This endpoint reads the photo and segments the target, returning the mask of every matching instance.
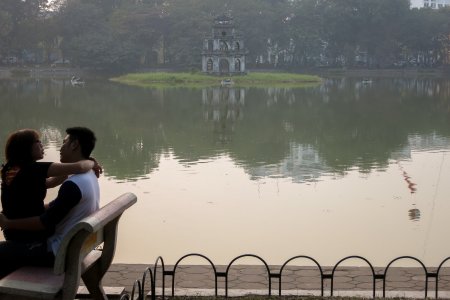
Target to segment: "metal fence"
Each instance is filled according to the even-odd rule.
[[[216,267],[212,261],[207,257],[201,254],[196,253],[193,253],[182,256],[175,264],[172,270],[167,270],[164,261],[162,257],[158,257],[152,268],[148,267],[144,272],[142,278],[135,280],[131,293],[126,293],[122,295],[121,300],[132,300],[136,299],[143,300],[149,294],[152,300],[156,299],[156,294],[157,270],[161,273],[162,292],[160,296],[165,297],[166,278],[171,276],[171,296],[175,296],[175,282],[177,269],[182,261],[189,257],[199,257],[204,259],[210,264],[214,274],[215,290],[215,296],[218,297],[218,278],[225,278],[225,297],[228,297],[230,268],[239,260],[246,257],[254,258],[260,261],[267,272],[268,286],[267,296],[272,296],[272,283],[273,279],[277,279],[278,283],[278,295],[282,297],[283,276],[283,272],[289,264],[296,260],[301,259],[309,260],[320,273],[321,296],[324,296],[324,284],[325,280],[330,280],[330,292],[332,297],[334,292],[334,282],[337,268],[345,261],[352,259],[357,259],[363,261],[368,267],[372,276],[372,294],[374,299],[376,294],[376,282],[382,280],[382,297],[386,298],[386,284],[388,281],[388,275],[394,263],[400,260],[412,260],[418,263],[422,267],[425,278],[424,298],[428,298],[429,286],[429,281],[432,277],[435,281],[435,297],[439,299],[439,276],[443,266],[450,258],[450,257],[445,258],[439,265],[435,272],[429,272],[423,262],[416,258],[411,256],[401,256],[391,260],[385,268],[383,272],[376,273],[374,268],[370,262],[364,257],[355,255],[346,257],[337,262],[330,273],[324,272],[323,267],[313,257],[302,255],[295,256],[287,260],[280,268],[279,272],[272,272],[265,260],[258,256],[253,254],[247,254],[241,255],[235,258],[228,264],[225,272],[218,272]],[[148,294],[145,293],[148,288]],[[149,288],[146,287],[149,283]]]

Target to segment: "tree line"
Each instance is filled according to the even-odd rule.
[[[51,63],[58,59],[68,60],[73,64],[84,68],[126,70],[147,67],[175,67],[200,69],[202,41],[210,33],[214,18],[224,13],[231,15],[248,51],[247,66],[290,69],[310,67],[366,67],[375,68],[415,66],[434,67],[449,64],[450,36],[450,7],[438,9],[410,9],[410,0],[151,0],[1,0],[0,5],[0,55],[3,63]]]

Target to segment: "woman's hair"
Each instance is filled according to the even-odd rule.
[[[36,130],[30,129],[23,129],[15,132],[10,135],[7,140],[5,148],[5,154],[6,162],[10,165],[16,165],[20,166],[29,163],[33,162],[32,152],[32,148],[34,143],[39,140],[39,134]]]

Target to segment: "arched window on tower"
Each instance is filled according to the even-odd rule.
[[[235,62],[235,71],[237,72],[241,72],[241,63],[240,59],[236,59]]]
[[[235,45],[235,50],[240,50],[240,46],[239,42],[236,42]]]
[[[207,71],[209,72],[213,70],[213,63],[212,59],[208,59],[207,64]]]
[[[219,63],[219,72],[222,74],[228,74],[230,71],[230,67],[229,63],[227,59],[221,59]]]
[[[228,46],[226,42],[224,41],[220,41],[220,50],[228,51],[226,50],[228,50]]]

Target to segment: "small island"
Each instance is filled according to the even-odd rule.
[[[111,80],[130,85],[154,88],[185,87],[200,88],[213,86],[232,87],[302,87],[320,83],[321,79],[317,76],[297,74],[272,72],[248,72],[246,68],[246,56],[248,53],[243,39],[237,32],[234,26],[234,20],[230,15],[224,14],[215,18],[212,28],[211,34],[205,37],[201,53],[202,57],[202,65],[201,72],[197,71],[181,73],[177,72],[160,72],[140,73],[128,74]]]
[[[112,81],[124,84],[142,87],[153,88],[180,87],[188,87],[199,88],[211,86],[220,86],[224,82],[232,82],[231,85],[239,87],[265,87],[269,86],[276,87],[305,87],[319,84],[321,80],[320,76],[313,75],[286,73],[282,73],[252,72],[246,75],[236,76],[231,77],[227,76],[212,76],[200,73],[190,73],[153,72],[149,73],[133,73],[110,79]]]

